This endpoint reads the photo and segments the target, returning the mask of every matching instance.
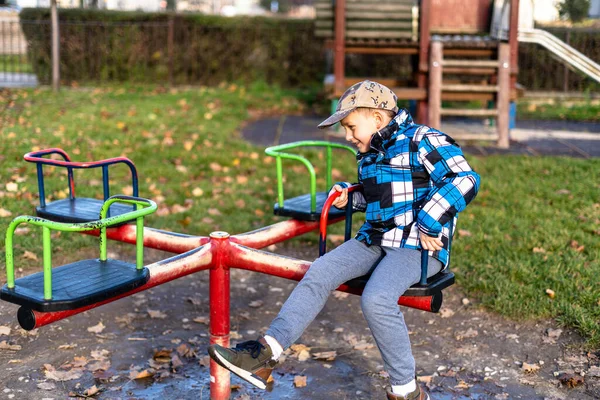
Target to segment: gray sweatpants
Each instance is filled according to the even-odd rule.
[[[408,332],[403,315],[397,303],[399,297],[411,286],[419,281],[421,252],[417,250],[376,246],[368,246],[352,238],[332,251],[314,261],[306,274],[293,291],[270,326],[266,334],[273,337],[286,349],[297,340],[322,309],[330,293],[346,281],[362,276],[373,270],[372,274],[361,297],[361,305],[363,313],[382,356],[385,369],[389,374],[391,385],[403,385],[415,378],[415,362],[412,354]],[[442,266],[438,260],[430,257],[428,275],[431,276],[440,271]]]

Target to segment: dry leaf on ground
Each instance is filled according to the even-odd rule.
[[[307,386],[307,378],[306,376],[302,376],[298,375],[294,377],[294,385],[296,388],[305,387]]]
[[[101,333],[105,328],[105,327],[102,322],[99,322],[97,325],[89,327],[87,329],[88,332],[97,333]]]

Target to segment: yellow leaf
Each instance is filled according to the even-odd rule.
[[[10,192],[16,192],[18,189],[18,184],[14,182],[10,182],[5,185],[7,191]]]
[[[5,217],[9,217],[13,214],[11,212],[3,208],[0,208],[0,217],[5,218]]]
[[[190,151],[193,147],[194,146],[194,142],[192,141],[185,141],[184,144],[184,148],[186,151]]]
[[[239,166],[240,164],[240,160],[241,159],[237,158],[233,160],[232,165],[235,166]]]
[[[201,188],[195,187],[192,192],[193,196],[198,197],[202,196],[204,192]]]
[[[545,293],[552,299],[555,297],[555,292],[551,289],[546,289]]]
[[[38,257],[33,253],[29,251],[25,251],[23,255],[24,258],[29,259],[35,261],[39,260],[38,259]]]
[[[306,387],[307,385],[307,378],[306,376],[302,376],[298,375],[294,377],[294,386],[298,388],[301,387]]]

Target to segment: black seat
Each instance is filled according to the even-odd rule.
[[[418,283],[410,287],[404,294],[404,296],[431,296],[454,284],[455,280],[454,273],[442,271],[427,279],[427,283],[425,286]],[[363,276],[353,279],[344,284],[352,288],[364,288],[371,274],[368,274]]]
[[[39,217],[57,222],[70,223],[82,223],[99,220],[100,210],[105,201],[89,198],[75,198],[60,200],[47,203],[43,206],[36,207],[36,213]],[[112,217],[130,212],[136,209],[130,205],[120,204],[112,204],[109,210],[108,217]]]
[[[316,208],[315,212],[311,212],[311,198],[310,194],[307,194],[296,197],[290,199],[284,200],[283,208],[280,207],[278,203],[275,203],[274,208],[274,214],[280,216],[288,217],[299,220],[306,221],[316,221],[320,219],[324,204],[327,200],[328,194],[324,192],[316,192]],[[344,217],[346,211],[331,207],[329,214],[329,218],[332,219]]]
[[[103,261],[96,259],[88,259],[57,267],[52,270],[52,300],[44,300],[44,273],[40,272],[17,279],[14,288],[10,290],[5,284],[0,290],[0,299],[42,312],[59,311],[76,309],[114,297],[143,285],[149,280],[149,272],[147,268],[137,269],[135,265],[123,261],[110,259]]]

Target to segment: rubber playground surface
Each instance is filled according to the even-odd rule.
[[[209,291],[208,272],[202,271],[30,332],[20,329],[15,318],[18,306],[0,301],[0,362],[5,366],[0,372],[0,380],[3,384],[0,399],[55,399],[76,398],[121,399],[209,399],[208,341]],[[444,305],[439,315],[403,308],[410,333],[419,377],[434,399],[600,399],[600,354],[580,350],[582,338],[547,321],[518,323],[481,310],[475,302],[465,298],[456,285],[444,291]],[[275,381],[270,391],[261,391],[232,376],[232,399],[384,399],[387,381],[379,354],[360,310],[360,297],[336,292],[294,347],[286,353],[286,360],[274,373]],[[231,343],[253,339],[265,331],[296,283],[275,277],[234,269],[231,273]],[[289,117],[283,129],[277,130],[280,118],[258,121],[247,126],[242,135],[255,143],[266,145],[306,139],[323,139],[324,133],[314,129],[316,117]],[[271,246],[265,250],[305,260],[315,260],[318,248],[282,244]],[[585,155],[566,145],[542,138],[554,150],[581,157]],[[133,262],[134,249],[125,247],[108,256]],[[155,250],[146,250],[146,263],[155,262],[173,255]],[[592,140],[580,149],[590,156],[598,156],[600,141]],[[493,154],[497,148],[468,143],[466,151]],[[522,146],[516,144],[508,152],[531,152],[531,141]],[[54,261],[58,265],[70,256],[58,254]],[[97,255],[97,249],[91,249],[90,258]],[[18,271],[19,277],[31,271]]]

